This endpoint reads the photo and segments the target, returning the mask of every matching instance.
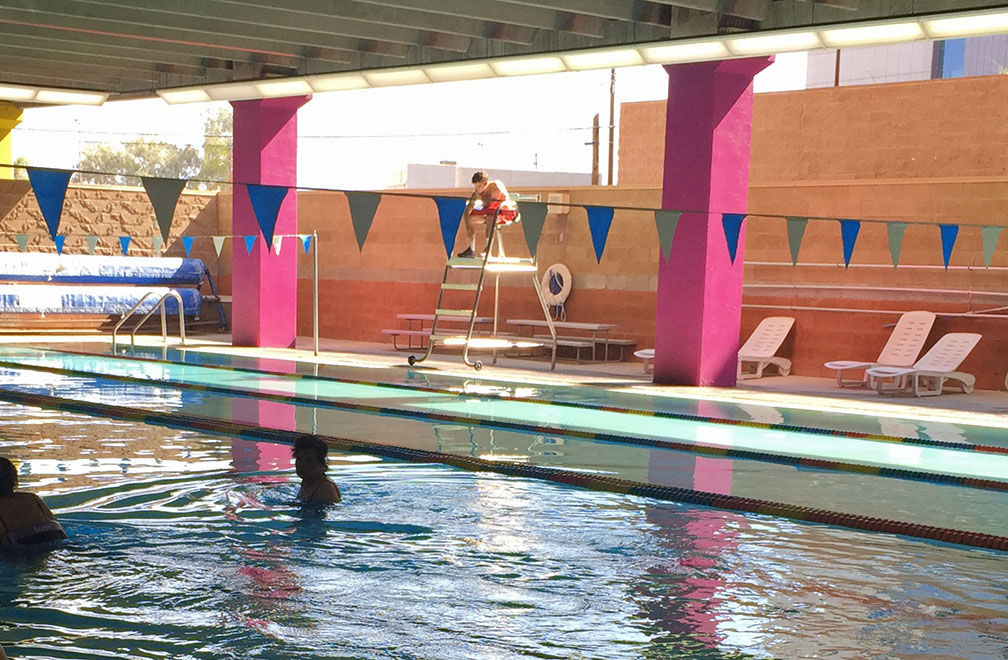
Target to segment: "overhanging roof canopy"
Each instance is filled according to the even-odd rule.
[[[527,65],[529,55],[569,54],[554,69],[561,70],[661,61],[685,61],[834,46],[819,28],[851,26],[1005,7],[1005,3],[976,0],[883,0],[229,0],[4,0],[0,9],[0,98],[23,103],[69,103],[86,101],[70,91],[101,92],[91,101],[149,97],[162,90],[270,80],[272,84],[220,86],[222,93],[188,100],[298,94],[324,90],[328,74],[361,72],[330,84],[329,89],[543,72]],[[1008,20],[985,17],[975,22],[974,32],[1008,31]],[[667,47],[696,43],[709,54],[677,59]],[[773,37],[736,47],[720,38],[747,36]],[[931,38],[970,33],[962,31],[936,35],[922,22],[920,32],[904,38]],[[632,54],[605,56],[632,45]],[[811,27],[817,28],[812,37],[800,35]],[[867,42],[900,40],[882,36]]]

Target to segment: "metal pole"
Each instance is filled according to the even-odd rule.
[[[612,187],[613,183],[614,168],[613,166],[614,152],[614,110],[615,88],[615,69],[611,69],[610,94],[609,123],[608,150],[608,169],[607,184]]]
[[[312,237],[313,243],[313,321],[314,355],[319,356],[319,308],[318,303],[319,295],[318,272],[318,244],[317,231],[313,231]]]

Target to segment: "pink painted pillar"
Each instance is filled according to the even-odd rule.
[[[654,383],[733,387],[735,382],[741,311],[744,229],[740,235],[736,260],[731,262],[721,221],[721,212],[742,213],[746,210],[753,97],[752,78],[774,60],[769,57],[665,66],[669,78],[662,208],[700,212],[684,214],[679,220],[668,263],[659,257],[654,372]]]
[[[267,248],[244,185],[234,185],[233,189],[232,256],[232,343],[238,346],[294,347],[296,336],[297,249],[285,239],[280,256]],[[237,184],[258,184],[295,186],[297,179],[297,111],[311,96],[233,101],[233,181]],[[297,232],[297,194],[291,188],[280,207],[274,234],[292,234]],[[248,254],[243,236],[258,236],[252,252]]]

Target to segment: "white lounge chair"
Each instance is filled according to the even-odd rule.
[[[874,362],[845,360],[827,362],[824,366],[835,371],[838,387],[862,387],[870,384],[867,369],[874,366],[911,367],[917,359],[930,331],[936,316],[932,311],[911,311],[903,313],[878,357]],[[844,378],[844,371],[854,371],[861,372],[861,377],[857,379]]]
[[[916,396],[932,396],[941,394],[946,382],[950,380],[957,382],[962,392],[967,393],[972,392],[975,384],[974,375],[957,370],[981,338],[981,333],[948,333],[941,338],[927,353],[910,368],[878,366],[867,368],[868,376],[876,382],[875,389],[881,394],[893,394],[908,391],[911,387]]]
[[[791,359],[776,356],[777,351],[791,330],[795,321],[794,317],[767,317],[762,320],[738,352],[737,376],[738,380],[762,377],[765,368],[771,365],[775,366],[780,376],[786,376],[790,373]]]
[[[774,355],[786,338],[796,320],[791,317],[768,317],[763,319],[740,349],[738,355],[737,378],[742,379],[761,377],[765,368],[771,364],[776,367],[780,375],[785,376],[790,373],[791,361],[786,358]],[[644,373],[651,373],[655,352],[652,348],[635,351],[634,355],[643,360]],[[742,364],[746,365],[745,371]]]

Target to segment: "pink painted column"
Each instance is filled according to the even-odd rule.
[[[244,185],[235,185],[233,189],[232,254],[232,343],[238,346],[293,347],[296,339],[297,249],[285,239],[280,256],[267,248]],[[295,186],[297,179],[297,111],[311,96],[233,101],[233,181],[237,184],[257,184]],[[297,194],[291,188],[280,207],[274,234],[294,234],[297,230]],[[258,236],[251,253],[247,253],[243,236]]]
[[[752,78],[774,60],[768,57],[665,66],[669,76],[662,208],[691,211],[679,219],[668,263],[659,257],[654,372],[654,383],[733,387],[735,382],[740,325],[743,266],[744,224],[733,265],[727,247],[721,220],[722,212],[741,213],[746,211],[753,97]]]

